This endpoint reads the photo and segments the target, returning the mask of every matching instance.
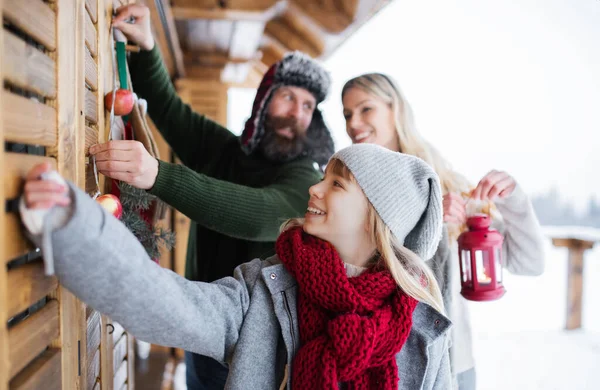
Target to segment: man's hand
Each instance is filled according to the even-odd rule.
[[[102,144],[97,144],[90,147],[90,154],[95,156],[98,171],[108,177],[119,180],[138,188],[148,190],[154,186],[158,172],[158,160],[151,156],[141,142],[135,141],[122,140],[120,141],[112,141]]]
[[[152,50],[155,44],[151,29],[150,14],[149,9],[145,6],[137,4],[132,4],[120,7],[116,11],[116,15],[113,19],[112,25],[121,31],[126,36],[128,40],[140,46],[141,50]],[[133,23],[128,23],[127,20],[133,20]]]

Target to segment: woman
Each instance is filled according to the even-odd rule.
[[[474,189],[464,177],[451,169],[448,163],[439,152],[421,137],[416,129],[411,108],[394,81],[386,75],[374,73],[359,76],[348,81],[342,90],[343,113],[346,120],[346,129],[353,143],[370,143],[380,145],[392,150],[419,157],[429,164],[439,176],[443,193],[443,217],[449,234],[443,238],[436,254],[430,263],[441,285],[447,312],[454,325],[452,331],[451,365],[460,390],[475,389],[475,364],[472,351],[472,339],[470,322],[465,299],[460,294],[459,264],[456,238],[466,228],[467,200],[484,201],[483,205],[493,201],[499,212],[494,215],[494,226],[504,234],[503,255],[504,266],[512,273],[522,275],[540,275],[544,268],[543,239],[540,227],[529,199],[513,177],[504,172],[492,171],[483,177]]]
[[[445,317],[441,294],[434,276],[421,259],[432,257],[442,232],[442,198],[438,177],[422,160],[373,145],[355,145],[336,153],[327,167],[323,181],[311,188],[305,219],[289,221],[277,241],[275,257],[265,260],[256,259],[237,268],[234,276],[207,283],[189,281],[148,261],[146,252],[132,234],[118,221],[73,185],[42,179],[49,169],[49,165],[39,165],[29,172],[21,205],[23,221],[46,256],[54,254],[56,273],[61,283],[86,303],[120,323],[135,336],[152,343],[186,349],[212,358],[229,367],[226,389],[434,389],[445,390],[451,387],[447,339],[450,323]]]

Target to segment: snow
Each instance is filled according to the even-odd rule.
[[[597,298],[600,294],[600,244],[586,252],[584,259],[584,279],[582,329],[575,331],[564,330],[566,318],[567,260],[567,248],[554,248],[549,238],[546,247],[546,268],[544,274],[538,277],[527,277],[504,274],[507,292],[503,298],[494,302],[470,302],[474,341],[474,351],[477,364],[478,390],[523,389],[599,389],[600,385],[594,381],[594,370],[600,369],[600,312]],[[584,239],[600,240],[600,232],[596,229],[555,227],[544,230],[551,237],[574,237]]]

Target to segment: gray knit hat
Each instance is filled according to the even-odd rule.
[[[339,151],[332,156],[345,164],[355,177],[359,185],[384,222],[390,229],[400,244],[413,251],[424,260],[430,259],[437,249],[442,234],[443,214],[441,189],[438,176],[428,164],[416,157],[392,151],[377,145],[369,144],[356,144]]]

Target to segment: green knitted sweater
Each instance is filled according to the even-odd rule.
[[[192,220],[189,239],[186,266],[186,277],[193,280],[212,281],[232,274],[235,267],[254,258],[268,256],[274,253],[274,243],[278,235],[280,226],[286,219],[303,216],[307,206],[309,187],[319,181],[321,176],[310,159],[301,158],[288,163],[274,164],[257,154],[247,155],[241,150],[239,138],[225,128],[204,116],[195,112],[178,97],[164,66],[159,52],[155,45],[154,50],[131,54],[130,67],[133,87],[138,96],[147,100],[149,115],[183,165],[159,161],[159,170],[155,186],[149,191],[187,216]]]

